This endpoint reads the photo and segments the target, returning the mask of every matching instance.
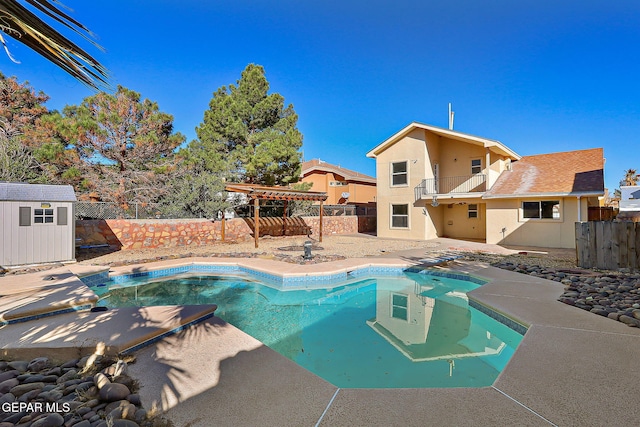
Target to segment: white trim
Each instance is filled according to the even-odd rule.
[[[531,221],[536,222],[546,222],[559,223],[564,222],[564,206],[563,199],[557,199],[559,207],[558,209],[559,218],[525,218],[523,204],[536,202],[539,204],[539,213],[542,209],[541,204],[543,202],[552,202],[557,200],[549,200],[549,198],[544,199],[532,200],[520,200],[518,211],[518,222],[527,222]]]
[[[415,129],[421,129],[430,131],[438,135],[445,136],[464,141],[476,143],[480,144],[484,147],[489,148],[495,147],[497,151],[501,151],[508,157],[518,160],[522,157],[510,149],[500,142],[455,131],[416,122],[412,122],[404,128],[387,139],[368,152],[366,156],[370,158],[375,158],[381,152]]]
[[[410,178],[410,164],[409,160],[399,160],[395,161],[391,161],[389,164],[389,188],[404,187],[409,187]],[[400,175],[403,173],[394,173],[393,168],[393,164],[399,164],[404,162],[406,166],[406,170],[404,173],[406,176],[406,182],[402,184],[394,184],[393,179],[394,175]]]
[[[390,203],[389,206],[390,210],[389,211],[389,229],[400,230],[411,230],[410,215],[410,211],[411,211],[409,203]],[[407,227],[393,226],[393,217],[394,219],[393,208],[395,206],[407,206],[407,212],[406,216],[407,220]],[[405,215],[395,215],[399,217],[403,217]]]
[[[550,192],[548,193],[540,193],[508,194],[486,195],[486,193],[481,197],[484,199],[497,199],[501,198],[503,199],[526,198],[537,198],[562,197],[592,197],[603,196],[605,192],[572,192],[568,193],[564,192]]]

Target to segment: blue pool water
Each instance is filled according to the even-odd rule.
[[[93,289],[102,296],[99,305],[112,307],[165,305],[218,304],[216,315],[338,387],[356,388],[482,387],[491,385],[508,361],[522,339],[522,335],[470,306],[465,293],[481,285],[467,281],[421,273],[405,273],[401,276],[363,278],[329,288],[290,290],[280,290],[255,281],[248,275],[180,276],[163,279],[135,278],[128,281]]]

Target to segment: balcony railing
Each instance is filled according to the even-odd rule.
[[[476,175],[447,177],[436,179],[424,179],[419,185],[415,187],[415,192],[416,200],[427,197],[445,194],[454,194],[465,193],[486,192],[486,175],[482,174],[474,174]]]

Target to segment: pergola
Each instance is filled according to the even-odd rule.
[[[320,201],[319,230],[319,241],[322,242],[323,228],[323,203],[328,197],[325,192],[318,192],[294,190],[286,187],[272,186],[264,186],[249,184],[228,184],[224,187],[226,191],[246,194],[248,199],[253,200],[254,208],[254,236],[255,248],[258,248],[259,228],[259,200],[280,200],[284,201],[284,206],[283,221],[286,220],[288,201],[294,200],[301,201]]]

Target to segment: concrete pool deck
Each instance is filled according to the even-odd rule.
[[[473,389],[340,389],[314,375],[218,318],[213,317],[160,340],[136,352],[137,362],[129,366],[130,374],[139,379],[144,407],[163,409],[176,426],[238,425],[321,426],[401,425],[408,426],[441,425],[579,425],[584,426],[637,425],[640,414],[635,398],[640,372],[636,358],[640,351],[640,330],[556,301],[565,287],[558,283],[474,263],[456,262],[449,264],[452,269],[490,279],[488,283],[470,293],[471,298],[527,325],[529,329],[514,356],[492,387]],[[405,265],[425,257],[425,251],[416,251],[397,258],[371,258],[301,266],[260,259],[205,259],[214,264],[241,261],[266,272],[299,274],[322,273],[351,268],[358,264]],[[0,331],[0,345],[7,351],[18,341],[22,347],[29,347],[28,333],[17,328],[44,328],[51,319],[5,325]],[[55,316],[65,325],[73,315],[79,327],[73,332],[78,339],[97,337],[95,328],[79,328],[86,311]],[[113,268],[113,273],[122,274],[186,263],[193,260],[173,260],[143,265]],[[122,316],[117,331],[124,336],[136,333],[136,327]],[[91,323],[114,331],[111,318]],[[26,277],[14,276],[10,280],[31,283]]]

